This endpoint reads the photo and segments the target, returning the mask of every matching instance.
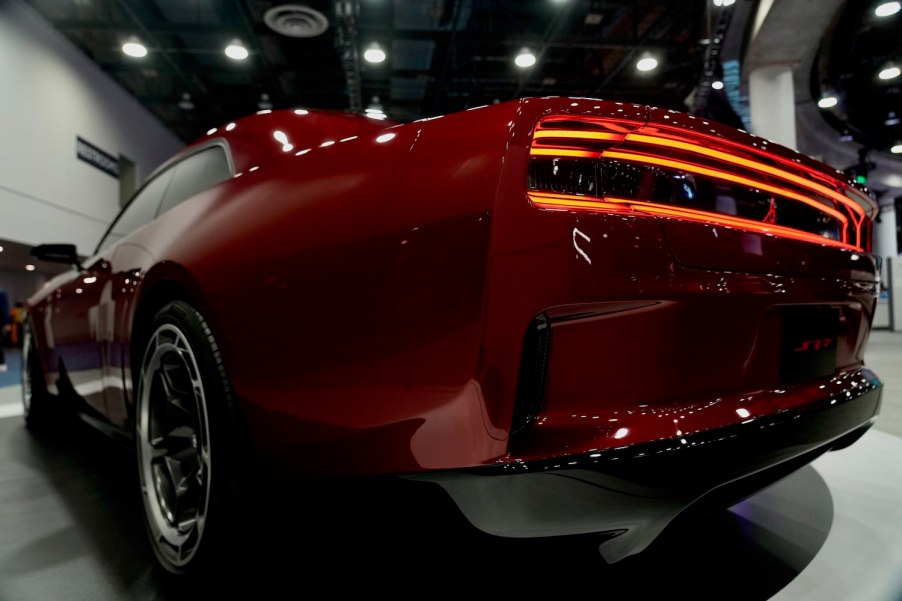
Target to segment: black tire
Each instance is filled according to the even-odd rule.
[[[207,324],[198,311],[184,301],[172,301],[156,313],[143,347],[136,384],[135,434],[140,488],[148,536],[157,559],[168,572],[179,574],[200,571],[228,545],[233,514],[244,490],[246,456],[238,443],[234,398],[217,345]]]
[[[35,345],[30,319],[24,327],[22,352],[22,366],[21,373],[23,412],[26,425],[30,430],[39,430],[47,427],[60,417],[56,409],[57,399],[47,391],[45,376]]]

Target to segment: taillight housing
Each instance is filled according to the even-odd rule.
[[[869,200],[863,193],[818,170],[780,156],[719,137],[659,124],[582,116],[549,116],[539,121],[532,139],[528,177],[528,197],[535,207],[552,210],[635,213],[720,224],[740,229],[854,250],[870,250]]]

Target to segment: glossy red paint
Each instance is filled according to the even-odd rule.
[[[541,460],[712,431],[803,406],[825,397],[837,379],[860,368],[875,302],[876,260],[847,244],[775,226],[695,216],[690,212],[618,198],[559,197],[526,192],[530,156],[605,156],[651,162],[755,185],[810,204],[867,234],[874,204],[823,165],[752,136],[681,114],[605,101],[553,98],[511,102],[403,125],[319,111],[263,113],[223,126],[173,159],[171,166],[208,143],[227,145],[235,176],[195,195],[87,262],[85,271],[60,275],[30,301],[43,362],[53,389],[64,372],[98,415],[127,432],[133,425],[132,370],[148,316],[166,299],[185,298],[206,317],[218,342],[253,445],[273,470],[306,476],[405,473]],[[815,381],[783,386],[779,380],[782,306],[835,306],[841,318],[835,373]],[[541,409],[534,423],[511,437],[526,332],[539,314],[548,316],[552,339]],[[536,124],[587,118],[599,131],[549,134]],[[535,143],[561,139],[609,145],[601,151]],[[810,199],[815,193],[833,200],[838,209]],[[556,211],[540,208],[557,197]]]

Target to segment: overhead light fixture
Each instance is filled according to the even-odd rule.
[[[724,88],[724,84],[721,80],[716,80],[711,83],[711,87],[715,90],[720,90]]]
[[[641,72],[648,72],[653,70],[657,68],[658,64],[657,59],[650,54],[646,53],[643,57],[638,60],[636,64],[636,69]]]
[[[883,122],[887,126],[894,126],[899,125],[902,121],[893,110],[888,113],[887,119]]]
[[[713,0],[713,4],[716,6],[721,7],[725,7],[733,5],[735,2],[735,0]]]
[[[825,109],[833,107],[838,104],[838,98],[830,94],[825,94],[818,100],[817,104],[819,108]]]
[[[894,144],[890,149],[890,152],[894,154],[902,154],[902,140],[897,140]]]
[[[36,268],[35,265],[31,264],[26,264],[25,266],[25,270],[28,271],[35,271]]]
[[[135,37],[130,37],[121,47],[123,53],[134,58],[142,58],[146,56],[148,52],[147,48]]]
[[[195,107],[190,94],[186,92],[182,94],[180,99],[178,103],[178,107],[183,110],[188,111],[193,110]]]
[[[3,252],[4,248],[3,250],[3,246],[0,246],[0,252]]]
[[[899,76],[901,72],[899,67],[893,65],[885,68],[879,72],[879,79],[886,80],[893,79]]]
[[[381,103],[380,98],[375,94],[371,99],[371,100],[365,111],[366,116],[375,119],[382,120],[387,119],[387,115],[385,114],[383,105]]]
[[[247,48],[243,45],[241,41],[236,39],[231,42],[224,50],[225,55],[230,59],[238,61],[247,59],[249,55]]]
[[[367,47],[364,53],[364,58],[367,62],[376,64],[384,62],[386,60],[387,56],[385,52],[378,43],[374,42]]]
[[[272,111],[273,105],[268,94],[266,93],[261,93],[260,98],[257,104],[257,108],[262,111]]]
[[[529,68],[536,64],[537,60],[535,55],[528,48],[524,47],[520,51],[518,55],[516,56],[514,61],[516,66],[520,68]]]
[[[890,16],[899,12],[902,7],[902,3],[895,1],[891,2],[886,2],[879,5],[875,8],[875,15],[879,17],[885,17]]]

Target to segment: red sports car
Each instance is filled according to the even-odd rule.
[[[725,506],[828,451],[847,445],[869,428],[879,409],[881,383],[862,363],[878,287],[878,260],[868,252],[875,204],[861,188],[833,169],[761,138],[674,111],[590,99],[544,98],[510,102],[402,125],[328,111],[287,110],[258,114],[215,129],[158,169],[116,219],[92,257],[80,263],[72,245],[37,246],[35,256],[77,265],[30,299],[23,388],[27,422],[36,427],[68,411],[109,432],[134,439],[148,531],[158,559],[170,572],[187,571],[211,553],[256,470],[298,478],[397,474],[441,484],[476,527],[504,537],[606,532],[601,554],[611,562],[641,551],[669,524],[708,506]]]

